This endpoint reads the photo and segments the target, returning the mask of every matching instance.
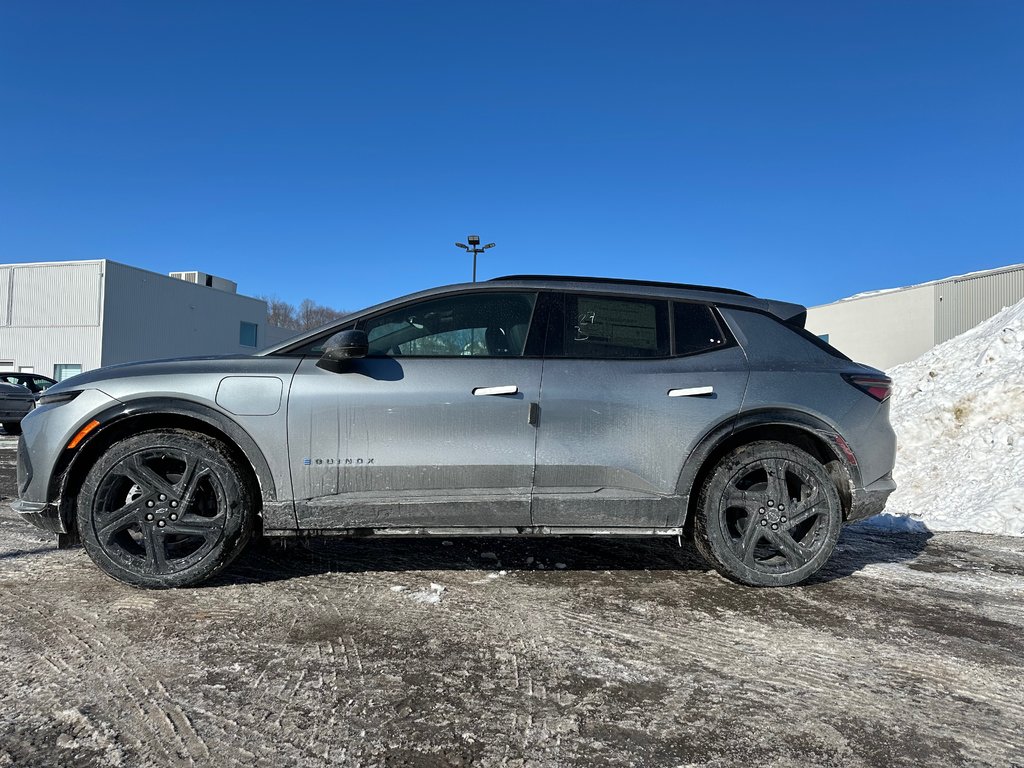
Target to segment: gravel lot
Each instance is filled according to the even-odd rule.
[[[70,765],[379,766],[982,765],[1024,765],[1024,540],[967,534],[922,535],[847,528],[832,563],[812,585],[769,591],[739,587],[720,578],[673,540],[373,541],[321,540],[284,552],[258,547],[209,588],[149,593],[121,586],[96,570],[81,549],[57,551],[52,538],[22,523],[4,501],[0,514],[0,766]],[[0,494],[14,495],[14,439],[0,439]]]

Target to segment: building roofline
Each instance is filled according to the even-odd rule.
[[[956,275],[910,285],[880,289],[862,292],[830,302],[814,306],[809,309],[814,309],[904,291],[947,283],[952,283],[992,276],[1000,274],[1024,270],[1024,263],[1010,265]]]
[[[205,289],[210,287],[171,277],[166,274],[107,258],[97,259],[64,260],[56,261],[18,262],[0,264],[0,269],[5,268],[80,265],[92,264],[101,265],[105,268],[108,263],[116,266],[173,281],[177,284],[183,284],[198,288]],[[266,304],[265,300],[247,294],[236,292],[232,293],[211,288],[224,295],[233,296],[246,300],[260,302]]]

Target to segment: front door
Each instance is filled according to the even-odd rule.
[[[524,358],[536,293],[479,291],[425,300],[362,319],[358,326],[367,332],[370,344],[368,357],[325,369],[314,356],[304,359],[295,375],[289,399],[288,426],[289,451],[299,526],[308,529],[480,526],[529,526],[536,437],[530,405],[539,399],[541,360]]]

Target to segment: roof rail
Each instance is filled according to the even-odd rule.
[[[719,287],[658,281],[585,276],[529,275],[509,275],[490,279],[491,282],[500,281],[558,281],[607,284],[618,284],[676,289],[708,291],[742,296],[753,297],[753,295],[739,290]]]

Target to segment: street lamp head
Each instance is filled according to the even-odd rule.
[[[483,246],[483,249],[488,249],[492,248],[497,244],[493,242]]]
[[[456,241],[455,245],[465,250],[469,250],[469,246],[465,244],[457,242]]]
[[[479,235],[472,235],[468,235],[467,241],[470,245],[475,246],[480,244],[480,239]]]

